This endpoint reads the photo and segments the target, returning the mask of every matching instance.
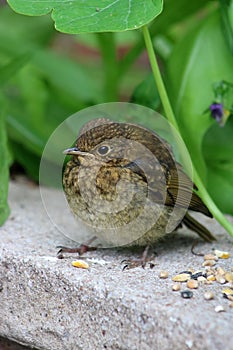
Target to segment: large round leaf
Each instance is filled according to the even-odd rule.
[[[124,31],[138,28],[152,21],[162,10],[162,0],[104,0],[100,1],[92,0],[72,0],[68,1],[48,0],[8,0],[9,5],[17,12],[27,15],[44,15],[51,12],[57,30],[67,33],[101,32],[114,31]]]

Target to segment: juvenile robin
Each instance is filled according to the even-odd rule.
[[[136,124],[116,122],[101,118],[87,123],[82,129],[74,147],[64,151],[64,153],[72,156],[66,165],[63,176],[63,185],[67,200],[74,215],[92,230],[94,236],[107,246],[124,246],[137,245],[146,247],[145,251],[159,239],[168,233],[174,231],[183,224],[207,241],[211,243],[215,238],[209,231],[188,214],[188,210],[199,212],[212,217],[208,209],[196,193],[196,188],[181,166],[174,158],[171,147],[162,138],[152,131]],[[68,252],[76,252],[80,254],[93,248],[83,244],[77,248],[60,247],[59,253]],[[141,265],[145,264],[145,255]]]

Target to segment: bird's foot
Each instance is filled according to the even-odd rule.
[[[140,258],[138,259],[134,259],[124,260],[121,262],[125,264],[124,265],[122,269],[122,271],[131,269],[137,267],[142,267],[144,269],[147,263],[149,263],[149,267],[152,269],[155,265],[151,258],[146,259],[146,261]]]
[[[61,259],[64,258],[63,253],[78,253],[79,255],[80,256],[87,252],[88,251],[93,251],[97,249],[97,247],[90,246],[90,245],[96,238],[97,237],[92,237],[90,240],[85,243],[81,244],[80,245],[80,246],[73,248],[71,248],[63,246],[57,246],[59,249],[57,253],[57,258]]]
[[[121,262],[124,263],[123,270],[122,268],[123,272],[125,270],[131,269],[137,267],[141,267],[144,269],[147,263],[149,263],[150,268],[152,268],[156,265],[153,262],[154,255],[152,256],[148,256],[149,246],[147,246],[144,251],[141,258],[135,259],[130,259],[128,260],[126,259]]]

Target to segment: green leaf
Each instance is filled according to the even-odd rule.
[[[200,24],[179,43],[175,48],[169,59],[168,64],[167,84],[169,93],[174,109],[178,124],[195,166],[204,181],[206,174],[206,167],[202,152],[202,142],[204,135],[208,129],[214,122],[209,113],[204,113],[213,102],[214,96],[212,87],[214,83],[222,80],[233,81],[233,58],[229,51],[224,38],[222,34],[220,17],[218,11]]]
[[[20,55],[20,56],[13,59],[7,64],[1,67],[0,65],[0,87],[4,85],[13,75],[25,65],[30,58],[30,55],[28,54],[23,54],[25,55]]]
[[[232,122],[230,118],[224,127],[220,128],[216,121],[210,116],[210,112],[206,112],[215,99],[213,88],[214,84],[223,80],[233,82],[233,57],[230,52],[222,32],[220,14],[217,12],[201,23],[198,28],[187,35],[177,46],[171,56],[168,65],[169,77],[168,82],[169,90],[175,110],[176,117],[183,137],[188,148],[195,166],[201,176],[202,180],[206,182],[207,190],[223,212],[232,213],[232,198],[233,194],[232,171],[233,158],[232,155]]]
[[[69,58],[55,53],[48,50],[38,51],[34,58],[33,62],[43,74],[45,79],[50,81],[52,85],[58,87],[66,96],[70,96],[74,101],[92,102],[93,103],[98,101],[100,96],[99,89],[99,82],[93,79],[89,69],[81,64],[77,64],[74,60],[69,59]]]
[[[146,106],[155,110],[158,109],[158,108],[160,104],[160,100],[154,78],[152,74],[150,74],[147,78],[140,83],[135,89],[131,98],[131,102],[134,103]]]
[[[164,7],[162,12],[150,25],[150,33],[154,40],[154,44],[157,53],[161,58],[166,59],[164,55],[170,53],[171,41],[167,35],[171,29],[171,27],[175,24],[187,19],[198,11],[205,11],[206,4],[210,5],[208,0],[201,0],[189,1],[187,4],[187,0],[181,0],[177,1],[171,0],[165,0]],[[125,74],[135,61],[144,49],[145,45],[142,37],[138,35],[137,41],[131,39],[131,45],[134,44],[132,47],[124,56],[120,61],[118,70],[120,76],[124,76]],[[166,42],[162,49],[163,49],[166,44],[166,53],[164,50],[160,51],[161,47],[161,41]],[[181,24],[182,29],[184,32],[183,24]],[[196,22],[196,16],[195,19]]]
[[[17,12],[27,15],[33,15],[35,16],[44,15],[52,12],[52,17],[55,22],[56,29],[62,32],[69,33],[79,33],[92,32],[123,31],[137,29],[148,23],[161,13],[162,9],[162,0],[147,0],[146,2],[143,0],[102,0],[100,3],[95,0],[72,0],[68,1],[46,0],[8,0],[9,5]]]
[[[67,58],[59,56],[46,50],[38,50],[30,64],[28,64],[13,78],[8,83],[4,88],[5,97],[8,101],[7,110],[7,122],[9,138],[12,142],[17,144],[24,150],[25,156],[17,153],[17,147],[12,147],[14,157],[27,171],[30,175],[33,174],[33,178],[37,180],[36,173],[36,169],[38,169],[36,157],[42,156],[43,149],[50,135],[54,130],[66,117],[87,106],[87,102],[91,102],[97,100],[98,93],[96,84],[92,81],[92,77],[88,75],[88,71]],[[33,171],[30,173],[29,166],[32,162]],[[35,164],[31,161],[33,153],[35,157]],[[27,162],[26,163],[26,158],[30,158]]]
[[[163,12],[161,14],[152,24],[150,30],[152,36],[159,33],[165,34],[169,30],[171,26],[175,24],[185,20],[204,7],[209,4],[209,0],[201,0],[189,1],[187,4],[187,0],[181,0],[177,1],[171,0],[166,0],[164,4]]]
[[[24,169],[29,177],[38,182],[39,180],[39,174],[40,158],[36,154],[31,152],[21,144],[15,142],[11,142],[10,144],[10,148],[14,155],[14,157],[15,161],[19,163]]]
[[[41,136],[40,132],[36,132],[34,128],[33,130],[31,126],[24,118],[23,115],[14,116],[12,115],[8,115],[7,120],[9,138],[13,140],[14,140],[20,144],[22,144],[28,149],[38,155],[41,155],[43,151],[43,148],[46,142],[46,139]]]
[[[212,197],[216,202],[221,210],[226,213],[233,214],[232,200],[233,196],[233,185],[232,181],[233,177],[233,156],[232,152],[233,138],[233,118],[230,118],[222,128],[216,123],[208,130],[203,140],[203,150],[205,159],[207,166],[207,188]]]
[[[23,16],[16,13],[8,6],[4,6],[4,7],[0,5],[0,14],[1,18],[0,23],[0,44],[2,44],[2,40],[5,38],[12,40],[16,39],[15,43],[15,47],[9,47],[9,49],[16,50],[21,49],[19,47],[29,43],[32,45],[45,45],[49,43],[53,34],[55,33],[50,16],[45,16],[36,18]]]
[[[233,1],[231,0],[220,0],[220,7],[222,23],[223,30],[224,36],[231,52],[232,54],[233,52],[233,6]]]
[[[204,156],[208,163],[223,162],[230,162],[233,158],[232,146],[233,144],[233,119],[231,116],[223,128],[216,122],[209,128],[205,135],[203,139],[203,152]],[[233,95],[232,98],[233,100]]]
[[[5,123],[5,119],[3,114],[1,111],[0,116],[0,165],[1,163],[0,170],[0,226],[4,223],[7,218],[9,214],[9,208],[7,203],[8,189],[9,173],[8,169],[9,165],[9,155],[7,147],[7,137]],[[2,102],[2,98],[0,98],[0,102]]]
[[[208,165],[208,170],[207,174],[208,178],[208,184],[207,188],[213,199],[218,205],[221,210],[226,213],[233,215],[233,209],[232,205],[233,191],[232,181],[233,177],[233,160],[227,161],[207,163]]]

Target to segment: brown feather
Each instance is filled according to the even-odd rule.
[[[185,217],[184,217],[182,222],[190,229],[195,232],[206,241],[209,242],[216,240],[216,239],[212,234],[211,232],[198,222],[192,217],[187,213],[186,213]]]

